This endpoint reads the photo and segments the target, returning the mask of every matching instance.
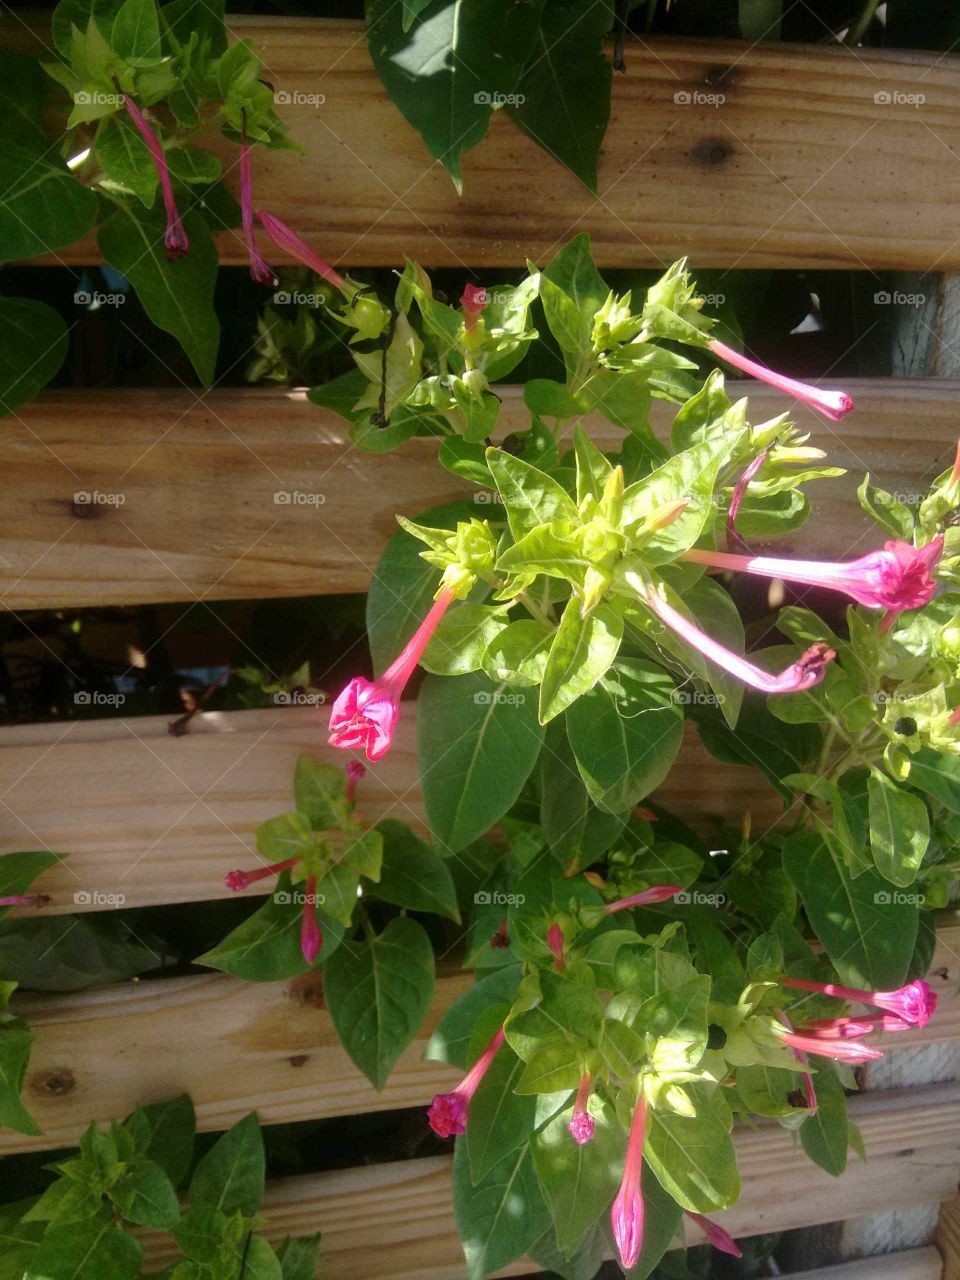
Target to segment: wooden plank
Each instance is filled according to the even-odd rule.
[[[944,1272],[943,1258],[935,1247],[923,1247],[886,1255],[873,1256],[832,1266],[797,1272],[784,1276],[781,1280],[948,1280]]]
[[[960,1199],[952,1199],[942,1207],[938,1223],[936,1242],[944,1262],[943,1280],[960,1280]]]
[[[0,437],[0,466],[8,495],[0,513],[0,602],[9,609],[223,599],[365,591],[384,544],[396,528],[395,513],[416,514],[430,505],[477,493],[436,464],[436,442],[413,441],[389,456],[365,453],[351,447],[341,420],[306,403],[303,393],[271,389],[214,391],[204,397],[168,390],[47,394],[6,421]],[[790,541],[795,547],[836,557],[863,551],[878,538],[856,502],[855,490],[864,471],[899,494],[916,493],[952,458],[957,433],[956,404],[960,382],[852,380],[847,386],[860,406],[839,428],[758,383],[732,383],[735,395],[749,391],[755,423],[788,409],[838,465],[850,467],[849,476],[812,485],[817,516]],[[525,421],[518,388],[505,389],[502,433],[517,429]],[[586,420],[599,443],[611,445],[621,435],[596,416]],[[672,418],[673,408],[657,402],[654,421],[662,431]]]
[[[946,1199],[955,1193],[960,1146],[960,1085],[947,1085],[889,1095],[874,1095],[853,1100],[850,1108],[863,1134],[869,1160],[853,1162],[841,1180],[831,1177],[796,1152],[791,1134],[766,1122],[753,1131],[737,1131],[736,1142],[743,1187],[742,1199],[716,1218],[734,1237],[807,1226],[885,1209]],[[449,1157],[436,1157],[286,1180],[270,1186],[264,1207],[269,1223],[268,1234],[276,1237],[322,1229],[321,1273],[343,1280],[366,1280],[372,1274],[384,1280],[465,1280],[466,1273],[452,1215]],[[175,1257],[166,1238],[152,1233],[144,1238],[146,1261],[163,1266]],[[533,1265],[519,1261],[498,1275],[530,1274]],[[685,1218],[686,1242],[695,1244],[701,1238]]]
[[[141,1104],[189,1091],[194,1101],[201,1130],[224,1130],[254,1108],[266,1124],[426,1105],[433,1094],[453,1085],[459,1073],[421,1058],[426,1042],[441,1017],[473,980],[465,972],[441,977],[424,1027],[402,1056],[382,1093],[373,1089],[342,1050],[324,1006],[319,973],[287,982],[252,984],[214,973],[185,978],[139,981],[79,994],[17,998],[16,1008],[35,1032],[36,1041],[25,1085],[25,1097],[43,1133],[35,1138],[0,1129],[0,1154],[74,1144],[90,1120],[104,1122]],[[960,928],[941,929],[930,980],[941,996],[937,1015],[923,1030],[880,1040],[886,1053],[960,1037],[960,1000],[956,992],[956,960],[960,943]],[[196,1027],[204,1027],[204,1052],[195,1054]],[[103,1045],[111,1045],[110,1057],[104,1058]]]
[[[254,179],[259,200],[291,223],[328,259],[350,265],[399,264],[406,253],[426,264],[517,266],[528,256],[542,260],[575,231],[590,229],[599,261],[609,266],[657,266],[688,253],[697,264],[721,267],[821,267],[948,269],[960,261],[953,210],[960,195],[960,173],[950,159],[960,151],[960,126],[955,111],[960,59],[942,54],[687,40],[641,41],[627,49],[628,74],[614,77],[612,113],[595,197],[500,114],[493,121],[488,138],[465,159],[463,198],[387,98],[372,68],[360,23],[243,16],[229,23],[236,35],[250,37],[277,92],[291,95],[278,110],[304,154],[257,153]],[[245,261],[242,238],[233,232],[220,239],[224,261]],[[95,245],[79,245],[58,254],[59,261],[82,263],[98,260]],[[213,144],[236,182],[236,152],[218,139]],[[6,38],[27,44],[15,19],[5,18]]]
[[[36,882],[53,897],[45,912],[84,911],[226,897],[225,876],[232,868],[260,865],[251,835],[258,824],[290,807],[294,761],[303,752],[342,766],[345,755],[326,746],[327,708],[278,707],[268,710],[210,713],[195,718],[187,735],[175,738],[169,732],[170,717],[144,717],[21,726],[6,729],[0,755],[0,847],[11,849],[44,847],[68,855]],[[758,832],[780,815],[781,802],[759,773],[747,767],[721,765],[708,756],[691,729],[684,753],[656,797],[689,820],[698,814],[709,831],[711,814],[736,819],[750,807]],[[390,755],[369,770],[362,786],[362,809],[371,822],[390,815],[427,834],[417,768],[414,703],[403,713]]]

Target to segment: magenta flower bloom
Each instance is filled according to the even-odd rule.
[[[279,248],[296,258],[344,294],[349,295],[350,287],[344,277],[318,255],[283,221],[266,211],[258,209],[257,217],[269,236]]]
[[[935,1012],[939,998],[924,980],[916,980],[894,991],[872,991],[847,987],[835,984],[785,977],[780,979],[780,986],[822,994],[840,999],[868,1004],[884,1010],[911,1025],[922,1027],[926,1025]]]
[[[477,319],[485,309],[488,303],[486,291],[481,287],[477,287],[469,283],[465,287],[460,300],[464,313],[464,327],[469,334],[475,330]]]
[[[814,1035],[807,1035],[799,1031],[791,1031],[782,1026],[777,1032],[789,1046],[804,1053],[828,1058],[855,1065],[884,1057],[881,1050],[862,1044],[858,1041],[839,1039],[821,1039]]]
[[[815,408],[834,421],[838,421],[855,408],[853,400],[845,393],[834,390],[822,390],[771,370],[739,353],[718,340],[714,339],[707,342],[708,349],[717,357],[737,369]]]
[[[562,930],[558,924],[554,922],[550,926],[547,933],[547,943],[554,956],[554,968],[559,973],[564,969],[564,936]]]
[[[348,804],[353,805],[355,801],[357,785],[367,772],[365,767],[360,761],[352,760],[345,765],[346,780],[346,789],[345,793]]]
[[[728,1232],[701,1214],[687,1210],[686,1215],[698,1225],[707,1237],[711,1245],[718,1250],[737,1258],[742,1258],[742,1252]]]
[[[127,112],[149,149],[158,177],[166,213],[167,223],[164,243],[168,259],[173,260],[185,255],[189,249],[189,242],[181,221],[174,195],[165,152],[156,134],[129,95],[122,95]]]
[[[576,1096],[572,1118],[567,1126],[569,1131],[578,1145],[585,1145],[593,1139],[595,1132],[595,1124],[587,1109],[592,1085],[592,1078],[590,1072],[583,1072]]]
[[[869,1034],[874,1030],[872,1021],[842,1017],[834,1019],[814,1019],[796,1028],[802,1034],[820,1039],[857,1039]]]
[[[641,1094],[633,1115],[623,1175],[619,1190],[611,1208],[611,1225],[621,1265],[626,1272],[636,1265],[642,1250],[644,1226],[644,1205],[641,1188],[642,1158],[647,1105],[645,1097]]]
[[[276,287],[278,280],[273,270],[261,256],[257,247],[254,230],[254,218],[250,156],[250,148],[245,127],[241,137],[240,160],[241,207],[243,229],[248,251],[250,275],[256,282]]]
[[[654,886],[638,893],[607,904],[605,908],[607,914],[611,914],[634,907],[657,904],[669,900],[682,891],[682,885],[665,885]]]
[[[744,555],[698,549],[689,550],[680,558],[694,563],[796,582],[842,592],[861,605],[886,611],[890,622],[903,611],[920,607],[928,603],[935,593],[938,584],[932,574],[942,554],[944,540],[942,535],[921,549],[904,542],[888,540],[883,549],[869,553],[850,562],[830,562],[795,560],[785,558]]]
[[[334,702],[331,711],[329,745],[343,749],[364,750],[369,761],[376,762],[391,748],[393,735],[400,713],[400,701],[403,692],[445,611],[455,598],[455,589],[446,587],[440,594],[410,640],[382,677],[372,682],[362,677],[352,679]]]
[[[625,580],[639,592],[644,602],[661,621],[694,648],[728,672],[752,687],[767,693],[788,693],[806,690],[820,682],[827,664],[835,658],[836,652],[823,643],[815,643],[796,661],[779,674],[771,675],[751,663],[745,658],[729,650],[704,632],[660,597],[654,589],[645,585],[634,572],[625,574]]]
[[[300,936],[300,943],[303,956],[308,964],[313,964],[323,944],[323,937],[317,920],[316,903],[316,875],[308,875],[306,882],[306,890]]]
[[[809,1070],[803,1070],[802,1077],[804,1093],[809,1116],[816,1115],[818,1108],[818,1102],[812,1074]],[[794,1055],[803,1068],[809,1067],[809,1060],[806,1053],[794,1047]],[[783,1010],[777,1009],[777,1015],[788,1030],[793,1033],[794,1027]]]
[[[435,1096],[428,1111],[428,1120],[431,1128],[439,1137],[444,1138],[464,1133],[466,1126],[469,1104],[504,1040],[504,1029],[502,1025],[474,1065],[453,1091]]]
[[[277,875],[293,867],[299,859],[295,857],[273,864],[266,864],[262,867],[251,871],[233,870],[228,873],[225,879],[226,887],[234,892],[246,889],[251,884],[273,875]]]

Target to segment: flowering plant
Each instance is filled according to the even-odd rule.
[[[808,1155],[836,1175],[859,1140],[844,1108],[854,1066],[881,1056],[874,1039],[925,1025],[937,1000],[923,979],[930,957],[929,912],[956,893],[952,835],[960,808],[957,534],[960,464],[945,470],[915,510],[864,480],[859,501],[883,529],[883,544],[855,558],[823,561],[753,554],[749,542],[799,528],[810,509],[803,485],[838,473],[783,416],[753,426],[744,400],[731,404],[718,371],[700,385],[678,344],[713,354],[839,421],[853,402],[765,370],[715,341],[683,263],[671,268],[639,305],[606,289],[581,236],[517,287],[464,294],[459,311],[434,299],[425,275],[410,264],[400,279],[391,342],[378,369],[358,357],[356,371],[312,395],[349,416],[358,445],[389,448],[414,434],[441,436],[440,462],[480,486],[485,519],[464,503],[407,518],[385,552],[368,599],[368,625],[378,678],[355,677],[332,704],[329,741],[382,765],[404,713],[403,694],[418,663],[428,671],[417,701],[420,778],[435,851],[487,868],[471,912],[466,962],[481,978],[440,1023],[429,1053],[467,1071],[459,1087],[434,1099],[429,1121],[441,1137],[455,1136],[454,1197],[471,1275],[480,1278],[526,1252],[561,1275],[590,1276],[612,1244],[630,1276],[649,1275],[687,1212],[720,1248],[736,1247],[705,1215],[732,1205],[740,1191],[731,1128],[735,1116],[767,1116],[798,1132]],[[687,719],[715,756],[756,766],[785,800],[783,819],[757,836],[748,818],[707,861],[699,837],[648,799],[677,762]],[[719,575],[772,577],[847,604],[845,619],[831,627],[810,609],[790,603],[774,621],[781,642],[746,654],[745,626]],[[563,360],[565,380],[526,383],[530,429],[491,444],[500,406],[491,384],[530,341],[535,298]],[[626,430],[619,452],[600,451],[578,419],[595,410]],[[649,428],[650,396],[678,403],[668,449]],[[484,839],[498,823],[501,844]]]

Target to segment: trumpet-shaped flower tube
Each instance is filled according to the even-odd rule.
[[[718,340],[714,339],[707,343],[708,349],[717,357],[737,369],[813,407],[834,421],[838,421],[856,407],[850,395],[837,390],[823,390],[787,376],[780,374],[741,354]]]
[[[455,596],[455,589],[447,588],[440,593],[425,618],[395,661],[379,679],[372,682],[362,677],[352,679],[334,702],[331,711],[328,744],[339,748],[365,751],[368,760],[376,762],[389,750],[400,713],[400,702],[402,694],[437,626]]]
[[[779,980],[781,986],[825,995],[849,1001],[863,1003],[875,1006],[911,1025],[924,1027],[936,1011],[938,996],[924,980],[916,980],[898,989],[889,991],[873,991],[788,977],[784,977]]]
[[[587,1110],[592,1086],[592,1078],[590,1072],[584,1072],[581,1077],[576,1096],[572,1118],[567,1126],[569,1131],[578,1145],[584,1145],[593,1139],[595,1131],[595,1123]]]
[[[245,127],[241,137],[240,160],[241,209],[243,229],[248,252],[250,276],[258,283],[277,286],[278,280],[273,270],[262,257],[257,247],[254,230],[254,217],[250,155],[250,148]]]
[[[605,908],[607,914],[611,914],[636,907],[661,903],[669,900],[682,891],[682,886],[665,884],[653,886],[636,894],[608,903]]]
[[[742,1258],[742,1252],[732,1237],[722,1228],[703,1215],[686,1209],[687,1216],[698,1225],[707,1237],[710,1244],[717,1250],[737,1258]]]
[[[311,249],[291,228],[280,219],[264,210],[257,210],[257,217],[269,236],[279,248],[297,259],[343,293],[348,295],[351,289],[347,281],[329,264]]]
[[[466,1127],[469,1104],[505,1038],[504,1028],[500,1027],[487,1047],[455,1089],[445,1094],[436,1095],[428,1111],[428,1120],[431,1128],[439,1137],[444,1138],[463,1133]]]
[[[647,1104],[642,1092],[633,1115],[622,1180],[611,1209],[611,1226],[621,1265],[626,1272],[636,1265],[642,1251],[644,1227],[644,1206],[641,1185],[643,1146]]]
[[[185,255],[189,249],[189,241],[182,224],[173,191],[166,155],[158,137],[136,104],[129,95],[123,95],[124,106],[150,152],[160,185],[167,221],[164,243],[168,259],[173,260]]]

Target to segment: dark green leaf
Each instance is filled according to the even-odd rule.
[[[5,139],[0,139],[0,260],[9,261],[30,258],[61,249],[83,238],[91,228],[96,217],[97,203],[93,191],[77,180],[53,148],[26,147]]]
[[[454,1212],[466,1259],[468,1280],[480,1280],[523,1255],[548,1226],[549,1216],[540,1192],[527,1141],[476,1182],[472,1182],[465,1138],[457,1138],[453,1167]]]
[[[161,1166],[175,1185],[179,1185],[192,1163],[193,1147],[196,1129],[195,1111],[189,1095],[184,1094],[164,1102],[139,1107],[124,1121],[124,1126],[134,1139],[138,1153],[151,1159]]]
[[[0,298],[0,416],[13,412],[21,405],[33,399],[56,374],[63,362],[68,348],[68,332],[60,315],[46,304],[28,299]]]
[[[64,1226],[47,1235],[31,1259],[24,1280],[106,1280],[135,1280],[139,1272],[143,1254],[141,1247],[135,1239],[112,1224],[99,1221],[91,1221]]]
[[[191,1205],[211,1207],[229,1216],[238,1211],[247,1216],[253,1216],[259,1209],[265,1191],[265,1161],[263,1141],[255,1113],[250,1113],[220,1137],[214,1145],[202,1158],[195,1169],[190,1183],[189,1194]]]
[[[455,885],[447,864],[403,823],[392,819],[385,819],[378,824],[377,829],[383,837],[383,860],[375,894],[380,899],[411,910],[437,913],[460,923],[460,916]]]

